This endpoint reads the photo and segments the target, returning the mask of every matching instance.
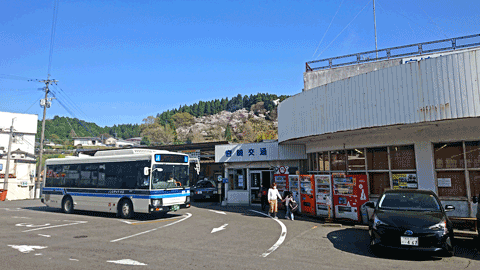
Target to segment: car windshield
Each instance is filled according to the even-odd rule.
[[[215,187],[213,183],[209,181],[200,181],[197,183],[197,187],[200,188],[213,188]]]
[[[420,211],[440,211],[440,205],[434,195],[423,193],[412,193],[406,192],[404,193],[385,193],[380,199],[378,207],[381,209],[399,210]]]
[[[189,187],[188,166],[184,165],[154,165],[152,172],[152,189],[160,189],[182,187]]]

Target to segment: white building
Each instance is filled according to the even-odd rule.
[[[366,175],[368,179],[369,197],[374,200],[386,189],[413,188],[432,190],[438,194],[444,204],[454,205],[456,209],[448,214],[457,217],[475,217],[476,209],[471,200],[474,195],[479,196],[480,189],[480,48],[456,51],[432,57],[425,55],[412,61],[391,60],[316,71],[307,71],[304,76],[305,84],[304,91],[283,101],[278,108],[279,124],[278,133],[280,145],[304,144],[308,158],[308,170],[301,173],[328,174],[339,172]],[[401,182],[409,174],[416,183]]]
[[[37,127],[38,115],[3,112],[0,112],[0,189],[7,189],[6,200],[30,199],[35,197],[34,190],[36,170],[35,147],[35,138],[37,131]],[[12,125],[12,119],[14,119],[13,126],[13,130],[14,134],[12,142],[9,168],[9,172],[6,172],[7,155],[10,133],[10,129]],[[4,179],[5,173],[9,174],[8,182],[4,184]]]
[[[277,141],[243,144],[237,144],[215,145],[215,163],[224,163],[225,167],[225,175],[228,180],[226,184],[226,200],[227,204],[251,204],[259,201],[258,193],[261,185],[268,188],[274,179],[274,174],[275,170],[282,166],[289,169],[289,174],[296,174],[302,162],[300,161],[306,159],[305,149],[303,145],[278,145]]]
[[[103,145],[103,144],[100,138],[96,137],[76,137],[78,138],[74,138],[74,146],[80,145],[83,146],[99,146]]]
[[[125,147],[133,146],[135,145],[134,142],[132,142],[124,140],[117,140],[115,144],[115,147],[120,147],[118,148]]]

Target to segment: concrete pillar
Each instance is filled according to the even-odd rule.
[[[422,141],[414,143],[415,149],[415,155],[417,171],[418,188],[421,189],[431,190],[438,194],[436,186],[435,178],[434,155],[433,146],[431,142],[427,141]]]

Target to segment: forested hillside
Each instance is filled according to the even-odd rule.
[[[261,93],[254,95],[246,96],[238,95],[231,99],[225,98],[208,101],[200,101],[192,105],[184,105],[176,109],[165,111],[154,116],[150,116],[143,120],[141,124],[122,124],[111,127],[101,127],[96,124],[75,118],[63,117],[56,116],[52,119],[46,119],[45,139],[61,145],[73,145],[73,137],[113,137],[125,139],[135,137],[144,137],[143,144],[164,144],[198,142],[226,139],[232,141],[253,141],[265,138],[276,138],[276,125],[272,124],[276,119],[276,105],[288,97]],[[38,124],[37,141],[41,135],[42,124],[40,119]],[[242,117],[243,121],[235,120],[237,116]],[[240,110],[243,113],[229,114]],[[217,115],[223,117],[204,118]],[[224,120],[227,114],[229,117],[228,121]],[[245,136],[249,131],[252,136]],[[220,115],[222,111],[228,112]]]

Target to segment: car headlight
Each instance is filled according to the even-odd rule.
[[[152,199],[152,204],[154,207],[158,207],[158,206],[162,205],[162,199],[154,199],[153,201]]]
[[[373,217],[373,229],[377,230],[375,229],[379,228],[376,226],[381,225],[387,225],[388,227],[388,224],[384,222],[379,219],[378,218],[375,214]]]
[[[446,224],[446,220],[445,220],[441,221],[442,222],[436,224],[429,227],[428,228],[432,230],[441,231],[443,231],[444,234],[447,234],[448,232],[448,230]]]

